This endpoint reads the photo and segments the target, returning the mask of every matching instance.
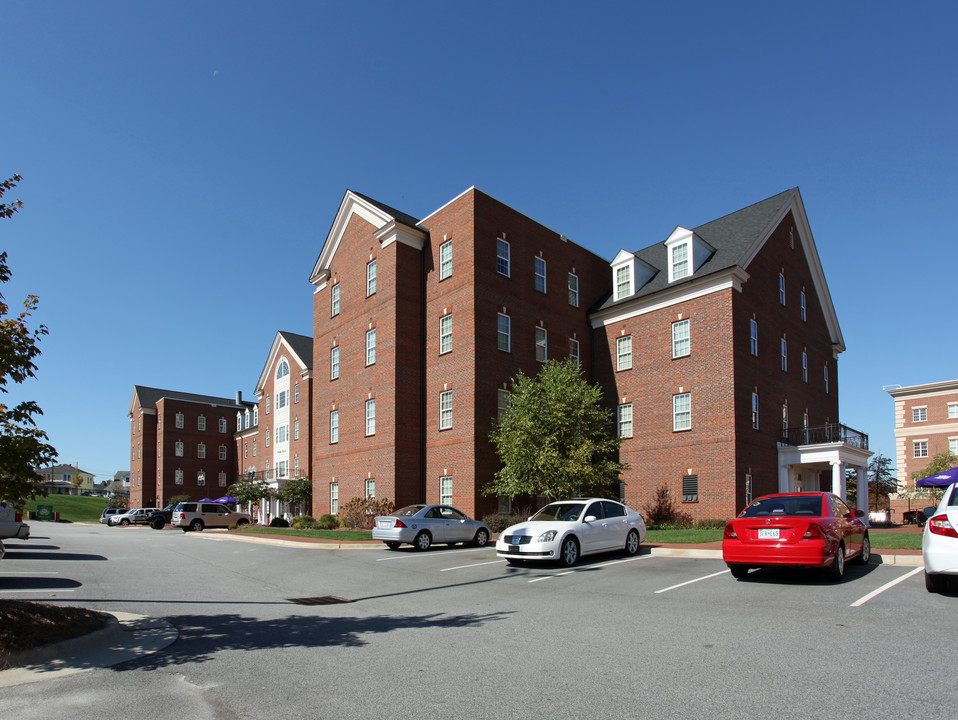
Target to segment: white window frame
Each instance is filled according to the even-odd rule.
[[[439,482],[439,498],[440,504],[449,505],[453,504],[453,481],[452,476],[447,475],[445,476],[441,476]]]
[[[672,358],[690,356],[690,319],[683,319],[672,323]]]
[[[569,356],[575,359],[577,364],[581,364],[580,351],[580,344],[578,340],[573,338],[569,338]]]
[[[624,403],[618,405],[616,418],[617,428],[617,433],[618,437],[623,439],[632,438],[634,429],[633,416],[633,408],[632,403]]]
[[[365,365],[369,366],[376,363],[376,328],[372,328],[366,332],[365,357]]]
[[[452,240],[448,240],[440,245],[439,252],[439,281],[444,280],[452,275]]]
[[[440,318],[439,343],[439,354],[445,354],[452,351],[452,314],[448,313]]]
[[[332,410],[330,413],[330,420],[329,425],[330,431],[329,444],[335,444],[339,442],[339,410]]]
[[[913,441],[913,458],[928,458],[928,440]]]
[[[808,379],[808,365],[807,350],[803,350],[802,355],[802,378],[803,382],[807,383]]]
[[[949,403],[947,406],[947,419],[958,419],[958,403]]]
[[[331,286],[331,318],[340,314],[340,285],[338,282]]]
[[[927,422],[927,407],[913,407],[912,410],[912,422]]]
[[[453,402],[452,390],[440,391],[439,404],[439,429],[443,430],[452,429],[452,424]]]
[[[184,485],[184,471],[180,469],[174,470],[174,485]]]
[[[367,263],[366,280],[366,298],[376,293],[377,283],[377,260],[373,259]]]
[[[750,355],[757,357],[758,355],[758,322],[754,318],[750,320]]]
[[[507,412],[510,405],[511,393],[505,389],[499,388],[497,391],[497,418],[500,422]]]
[[[497,245],[496,249],[497,257],[497,264],[496,268],[498,273],[506,277],[511,277],[511,244],[503,238],[497,238]]]
[[[800,294],[800,315],[803,322],[807,321],[807,300],[806,291],[803,289]]]
[[[183,429],[185,426],[185,417],[183,413],[177,413],[175,416],[175,427],[178,429]]]
[[[221,460],[226,460],[228,456],[227,446],[221,444],[218,449],[218,458]]]
[[[511,317],[503,313],[497,313],[497,347],[500,351],[507,352],[511,352]],[[505,324],[505,330],[502,329]],[[505,343],[502,342],[504,337]]]
[[[628,265],[623,265],[616,268],[615,293],[615,299],[618,300],[632,295],[632,278],[631,267]]]
[[[616,370],[619,371],[629,370],[633,368],[632,355],[632,335],[630,334],[616,338]]]
[[[376,432],[376,401],[374,397],[365,401],[365,436],[373,436]]]
[[[536,326],[535,331],[535,353],[537,362],[544,363],[548,361],[548,333],[547,329],[540,326]]]
[[[294,439],[299,441],[300,437],[300,422],[297,418],[294,422]]]
[[[539,292],[543,293],[547,293],[547,263],[545,259],[536,255],[534,258],[534,289]]]
[[[174,455],[177,457],[184,457],[185,447],[183,441],[176,441],[174,444]]]
[[[220,471],[218,474],[218,483],[219,487],[227,487],[227,473],[224,471]]]
[[[578,276],[570,272],[568,275],[568,286],[569,304],[574,307],[579,307],[579,283]]]
[[[752,428],[756,430],[760,429],[760,406],[758,393],[753,391],[751,394],[751,416]]]
[[[197,471],[197,486],[202,487],[206,485],[206,476],[205,471]]]
[[[331,482],[329,485],[330,507],[330,513],[335,515],[338,514],[339,494],[339,486],[338,482]]]
[[[220,418],[218,425],[220,433],[226,433],[228,429],[228,424],[226,418]]]
[[[692,426],[691,419],[691,392],[686,392],[673,395],[673,431],[677,432],[690,430]]]
[[[783,372],[787,372],[788,368],[787,355],[787,340],[783,337],[780,342],[781,356],[781,368]]]
[[[779,297],[780,305],[786,306],[786,281],[784,273],[779,273]]]
[[[365,498],[368,500],[374,500],[376,496],[375,478],[366,478],[364,485]]]
[[[197,419],[197,431],[206,431],[206,419],[204,415],[200,415]]]
[[[340,374],[340,349],[338,345],[331,348],[330,353],[330,379],[333,380],[338,379]]]
[[[670,282],[682,279],[690,275],[691,257],[691,247],[689,242],[683,242],[672,246],[670,249]]]

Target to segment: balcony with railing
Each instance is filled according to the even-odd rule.
[[[868,450],[868,435],[839,423],[829,423],[822,426],[798,428],[791,428],[782,436],[781,441],[787,445],[796,446],[836,443],[840,443],[863,450]]]

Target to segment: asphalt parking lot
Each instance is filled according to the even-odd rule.
[[[957,595],[926,593],[920,568],[894,565],[849,566],[845,581],[833,585],[813,573],[754,572],[744,581],[733,580],[720,560],[639,555],[588,558],[570,570],[547,565],[512,567],[496,558],[494,548],[437,548],[425,553],[402,549],[327,550],[311,547],[234,541],[223,534],[51,525],[0,562],[0,598],[31,599],[162,618],[178,630],[178,640],[159,652],[109,668],[92,669],[75,676],[4,689],[0,696],[0,717],[66,717],[80,697],[103,718],[141,716],[109,701],[119,693],[138,698],[136,708],[161,707],[163,717],[248,717],[305,712],[317,717],[419,716],[618,717],[838,717],[879,711],[901,717],[951,716],[958,694],[951,679]]]

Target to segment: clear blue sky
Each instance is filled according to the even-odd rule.
[[[251,394],[277,329],[312,335],[312,287],[307,280],[346,187],[421,218],[473,185],[611,260],[620,247],[633,250],[664,240],[675,226],[693,227],[794,186],[800,187],[848,349],[838,360],[842,422],[870,434],[872,449],[894,459],[893,402],[881,388],[958,378],[954,291],[956,182],[956,3],[771,2],[337,2],[5,0],[0,25],[4,72],[0,93],[0,176],[24,175],[15,193],[26,206],[13,220],[0,222],[0,249],[7,249],[14,279],[1,290],[12,305],[31,292],[41,297],[34,321],[48,325],[37,377],[3,399],[36,399],[59,458],[104,478],[129,467],[129,406],[134,384],[227,396]]]

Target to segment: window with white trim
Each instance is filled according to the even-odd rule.
[[[547,343],[547,329],[540,327],[535,327],[535,351],[536,361],[544,363],[548,360]]]
[[[913,443],[913,456],[916,458],[923,458],[928,457],[928,442],[925,440],[921,441],[917,441]]]
[[[681,393],[673,396],[673,431],[682,431],[691,429],[691,393]]]
[[[197,419],[197,427],[198,431],[206,431],[206,420],[205,416],[201,415]]]
[[[294,404],[298,404],[300,400],[300,387],[298,383],[294,384]]]
[[[276,379],[280,379],[284,377],[288,376],[290,371],[288,362],[284,359],[282,359],[277,368],[276,375]]]
[[[807,351],[803,349],[802,356],[802,380],[807,383],[808,379],[808,366]]]
[[[451,505],[453,501],[452,476],[442,476],[439,483],[440,489],[439,499],[441,504]]]
[[[779,279],[779,300],[781,305],[784,306],[786,305],[786,283],[784,274],[780,272]]]
[[[511,352],[511,320],[510,316],[498,312],[497,323],[497,346],[500,351]]]
[[[579,307],[579,284],[578,277],[572,273],[568,273],[568,300],[570,305],[574,307]]]
[[[198,471],[197,476],[197,486],[205,486],[206,482],[206,477],[204,471]]]
[[[330,413],[330,444],[338,443],[339,427],[339,410],[332,410]]]
[[[277,410],[287,407],[288,397],[288,390],[282,390],[277,393],[275,400],[276,404],[275,406]]]
[[[300,422],[297,418],[294,422],[294,439],[299,441],[300,435]]]
[[[183,413],[177,413],[175,416],[175,427],[179,429],[184,428],[185,424],[185,419]]]
[[[367,478],[365,481],[365,495],[366,499],[375,499],[376,495],[375,486],[375,478]]]
[[[632,368],[632,335],[627,335],[616,338],[616,367],[617,371],[627,370]]]
[[[803,288],[800,294],[800,313],[802,322],[807,321],[807,298],[806,293]]]
[[[780,342],[781,352],[781,367],[782,371],[787,371],[787,340],[783,337]]]
[[[501,388],[497,390],[497,417],[500,422],[509,410],[511,393],[507,390]]]
[[[228,456],[227,446],[221,444],[218,449],[218,458],[221,460],[226,460]]]
[[[439,252],[439,279],[443,280],[451,276],[452,272],[452,241],[450,240],[440,245]]]
[[[543,258],[536,256],[534,259],[534,286],[535,290],[543,293],[547,292],[546,280],[547,280],[546,268],[547,268],[546,262]]]
[[[958,419],[958,403],[952,403],[947,405],[947,419]]]
[[[440,393],[439,429],[442,430],[452,428],[452,420],[453,402],[451,390],[447,390]]]
[[[220,418],[218,427],[220,433],[226,433],[228,429],[227,418]]]
[[[340,367],[340,351],[339,346],[336,346],[330,349],[330,380],[339,379]]]
[[[948,438],[948,442],[949,452],[954,455],[958,455],[958,438]]]
[[[615,296],[617,300],[632,295],[631,284],[631,268],[627,265],[616,268],[616,289]]]
[[[331,317],[337,316],[340,312],[340,284],[336,283],[331,288]]]
[[[917,407],[912,409],[912,422],[923,422],[927,421],[927,407]]]
[[[501,238],[497,238],[497,272],[502,275],[510,277],[511,250],[510,243]]]
[[[621,438],[633,438],[633,408],[631,403],[624,404],[619,404],[617,408],[617,435]]]
[[[759,429],[760,425],[759,424],[760,417],[759,412],[759,396],[757,392],[752,392],[751,397],[751,421],[753,429]]]
[[[679,280],[689,275],[689,243],[681,243],[671,247],[671,280]]]
[[[365,362],[366,366],[373,365],[376,361],[376,329],[374,328],[366,331],[366,345]]]
[[[227,487],[227,472],[221,471],[218,475],[218,483],[219,487]]]
[[[676,358],[690,355],[690,322],[687,318],[672,323],[672,357]]]
[[[329,484],[330,498],[330,510],[331,514],[338,514],[339,491],[338,484],[339,483],[333,482]]]
[[[179,469],[174,471],[174,483],[177,485],[184,485],[184,471]]]
[[[789,414],[787,402],[782,405],[782,437],[788,437],[789,421]]]
[[[374,435],[376,431],[376,403],[375,398],[365,401],[365,435],[370,436]]]
[[[440,354],[449,353],[452,349],[452,313],[444,315],[440,319],[440,329],[439,333],[440,339]]]
[[[579,341],[573,338],[569,338],[569,356],[575,359],[576,363],[580,365],[580,345]]]
[[[272,434],[269,426],[267,426],[265,433],[265,446],[270,448],[271,444],[271,436]]]
[[[754,319],[750,319],[750,352],[752,356],[758,356],[758,322]]]
[[[376,293],[377,277],[377,261],[374,259],[367,263],[366,282],[366,296],[368,297]]]
[[[174,450],[175,456],[182,457],[184,456],[184,443],[181,441],[176,441],[174,446]]]

